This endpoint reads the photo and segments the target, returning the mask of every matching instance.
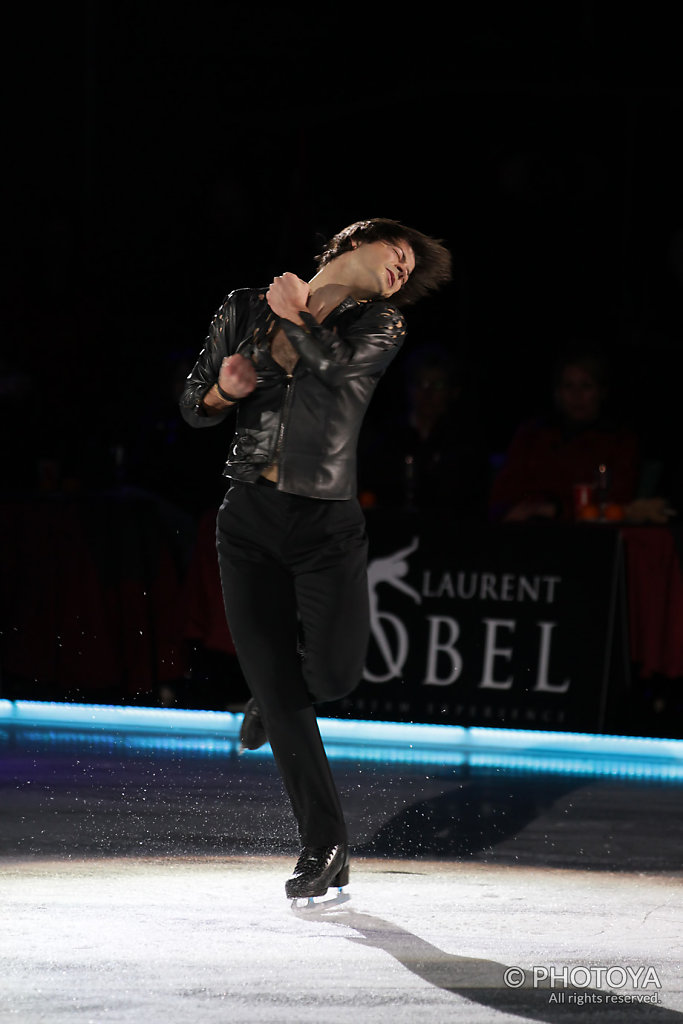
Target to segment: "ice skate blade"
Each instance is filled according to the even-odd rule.
[[[333,895],[326,894],[320,897],[296,897],[291,900],[291,909],[295,912],[307,914],[313,913],[337,906],[349,901],[351,897],[349,893],[345,893],[341,888],[336,888]]]

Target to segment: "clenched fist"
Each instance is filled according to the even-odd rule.
[[[267,300],[274,313],[279,317],[298,322],[300,311],[305,310],[310,296],[310,289],[308,284],[294,274],[288,272],[274,279],[267,292]]]
[[[244,398],[255,389],[257,382],[257,377],[255,369],[252,363],[240,354],[235,354],[223,359],[219,373],[218,382],[222,390],[237,399]]]

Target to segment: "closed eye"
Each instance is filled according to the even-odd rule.
[[[407,260],[404,252],[398,247],[394,246],[394,251],[398,257],[400,263],[403,264],[402,269],[405,275],[406,279],[410,276],[410,272],[407,267]]]

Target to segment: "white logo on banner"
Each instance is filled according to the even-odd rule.
[[[540,575],[532,577],[485,573],[443,573],[439,581],[434,581],[430,570],[423,571],[422,594],[405,581],[410,568],[408,559],[419,547],[419,538],[415,536],[410,544],[386,557],[373,559],[368,565],[368,576],[371,632],[384,666],[375,673],[365,666],[363,678],[375,684],[402,678],[410,648],[410,639],[407,627],[400,617],[392,612],[380,610],[380,585],[391,586],[421,606],[423,597],[447,600],[494,600],[498,602],[524,602],[554,604],[561,577]],[[464,659],[456,645],[460,638],[460,623],[449,614],[424,615],[426,634],[426,660],[422,685],[446,687],[462,677]],[[483,617],[480,672],[477,689],[510,690],[514,683],[512,671],[514,659],[513,641],[518,624],[515,618],[497,618]],[[534,692],[565,694],[571,685],[568,678],[560,682],[550,682],[551,640],[557,621],[535,620],[534,627],[538,631]]]
[[[386,665],[386,672],[378,676],[365,669],[364,677],[371,682],[385,682],[393,678],[400,678],[408,655],[409,647],[409,637],[404,623],[392,613],[379,611],[379,601],[377,589],[382,582],[403,592],[418,604],[422,603],[420,594],[404,581],[409,569],[407,558],[418,549],[419,539],[414,538],[411,544],[388,557],[375,559],[370,562],[368,569],[371,631]]]

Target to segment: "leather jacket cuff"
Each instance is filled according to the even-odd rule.
[[[309,332],[316,327],[319,326],[318,321],[313,317],[311,313],[305,310],[302,310],[298,312],[300,317],[303,321],[305,326]]]

